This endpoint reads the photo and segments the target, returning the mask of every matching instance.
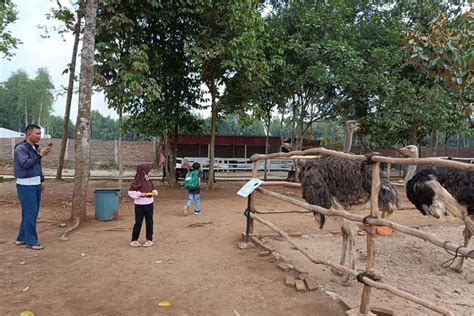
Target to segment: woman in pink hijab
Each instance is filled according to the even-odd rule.
[[[134,199],[135,209],[135,222],[132,233],[132,238],[130,244],[133,248],[142,246],[138,240],[140,234],[143,218],[145,218],[146,228],[146,240],[143,246],[145,247],[149,247],[153,245],[153,203],[154,201],[153,196],[157,196],[158,193],[150,179],[150,175],[152,170],[152,164],[143,164],[138,166],[136,175],[129,188],[128,195]]]

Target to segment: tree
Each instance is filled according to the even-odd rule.
[[[70,10],[60,5],[58,0],[59,9],[52,11],[52,16],[64,23],[66,29],[62,32],[73,31],[74,37],[71,60],[67,69],[62,72],[64,73],[69,73],[64,119],[63,122],[63,128],[62,139],[57,170],[56,177],[57,180],[61,180],[65,157],[67,140],[69,133],[70,111],[72,102],[72,98],[74,86],[77,54],[80,38],[82,18],[82,11],[79,7],[76,12],[76,17],[74,20],[74,16]]]
[[[8,25],[14,23],[17,19],[17,14],[16,7],[11,0],[4,0],[0,2],[0,52],[5,56],[3,57],[9,59],[15,55],[12,53],[12,49],[16,49],[18,45],[22,43],[19,39],[12,36],[11,32],[6,30]]]
[[[474,39],[473,29],[474,27],[474,17],[471,5],[466,0],[458,6],[463,8],[462,4],[470,7],[463,13],[458,11],[450,14],[439,10],[436,17],[430,21],[428,30],[411,30],[407,32],[406,45],[410,56],[407,60],[412,63],[417,67],[421,69],[434,78],[440,80],[446,88],[452,90],[457,96],[464,114],[468,117],[472,115],[474,107],[474,49],[472,44]],[[474,116],[471,120],[471,126],[474,126]]]
[[[172,2],[143,2],[131,4],[123,3],[111,3],[102,7],[99,13],[99,31],[97,35],[97,83],[104,91],[112,107],[127,114],[129,118],[126,125],[139,129],[142,135],[157,136],[167,140],[167,177],[169,182],[175,183],[174,170],[177,147],[176,140],[179,132],[196,129],[197,125],[190,113],[191,108],[198,107],[197,102],[200,96],[199,82],[196,78],[194,67],[185,49],[194,31],[190,15],[193,8],[187,1],[176,1]]]
[[[75,151],[75,172],[73,196],[71,216],[74,225],[62,235],[66,237],[68,233],[79,227],[81,221],[86,221],[86,217],[87,187],[89,179],[90,167],[90,118],[91,98],[94,75],[94,56],[97,8],[98,0],[87,0],[85,10],[85,23],[83,43],[81,54],[81,62],[78,112],[76,124]]]
[[[262,50],[256,39],[256,30],[261,29],[263,25],[261,17],[258,11],[258,6],[255,2],[246,0],[230,1],[214,0],[200,3],[197,8],[199,22],[196,26],[196,34],[195,42],[191,44],[192,59],[198,66],[200,70],[199,74],[202,81],[206,86],[210,95],[211,120],[210,141],[209,174],[208,188],[213,188],[213,183],[216,127],[219,114],[227,107],[243,106],[246,102],[245,88],[251,86],[263,78],[266,72],[266,65]]]
[[[63,134],[64,118],[60,116],[51,116],[50,121],[48,128],[48,132],[51,136],[53,138],[63,138]],[[68,125],[71,127],[68,130],[67,139],[73,139],[75,134],[75,130],[74,132],[75,127],[72,121],[70,120]]]
[[[36,73],[36,77],[34,78],[30,89],[31,97],[35,100],[36,106],[34,106],[30,112],[34,122],[37,122],[38,125],[42,125],[47,126],[49,122],[50,116],[53,110],[52,107],[54,101],[54,97],[52,91],[54,90],[54,86],[52,82],[47,68],[39,68]]]
[[[11,129],[21,131],[29,124],[41,124],[47,127],[52,110],[53,96],[52,92],[54,87],[48,72],[47,68],[38,68],[35,79],[30,79],[24,70],[18,70],[9,77],[0,90],[0,114],[0,124],[5,127]]]

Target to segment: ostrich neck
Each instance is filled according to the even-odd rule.
[[[404,181],[405,187],[408,182],[408,181],[412,179],[416,171],[417,166],[415,165],[409,165],[407,169],[407,173],[405,178]]]
[[[343,152],[348,153],[351,151],[352,139],[352,134],[353,134],[352,130],[346,130],[345,133],[344,143]]]

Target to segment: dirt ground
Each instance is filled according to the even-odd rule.
[[[119,219],[107,222],[94,220],[93,188],[116,187],[116,181],[91,181],[88,196],[88,221],[65,242],[58,239],[64,229],[60,224],[69,222],[73,183],[47,180],[37,227],[40,241],[46,248],[40,252],[13,245],[21,218],[13,180],[0,184],[0,315],[18,315],[23,311],[33,311],[36,316],[49,315],[306,315],[344,315],[343,309],[330,298],[320,291],[300,293],[283,285],[285,273],[279,270],[269,257],[259,257],[260,249],[238,250],[237,245],[245,228],[244,210],[247,201],[235,194],[244,182],[218,182],[215,190],[202,190],[202,215],[184,217],[181,212],[185,197],[184,189],[159,186],[159,196],[155,204],[155,246],[148,248],[133,248],[128,245],[134,220],[132,200],[125,196],[120,202]],[[159,307],[161,301],[172,301],[172,307]],[[125,183],[121,191],[125,194],[129,183]],[[292,227],[292,219],[287,218],[288,227]],[[142,229],[141,240],[145,236]]]
[[[117,186],[117,181],[91,181],[88,196],[88,221],[67,241],[58,240],[63,228],[58,225],[69,222],[73,182],[57,182],[49,179],[43,199],[38,226],[40,241],[46,248],[42,251],[33,251],[13,244],[21,217],[13,180],[0,184],[0,315],[16,315],[28,309],[38,315],[314,315],[344,315],[344,309],[321,291],[299,293],[283,284],[286,273],[279,270],[269,257],[259,257],[260,248],[239,251],[237,245],[245,228],[244,210],[247,200],[235,194],[245,182],[218,182],[213,190],[202,189],[202,215],[184,217],[181,212],[186,193],[180,188],[159,186],[159,196],[155,204],[155,245],[150,248],[133,248],[128,245],[133,224],[133,202],[125,195],[129,183],[124,182],[118,220],[104,222],[94,220],[93,189]],[[376,271],[384,277],[384,281],[442,305],[461,315],[472,315],[474,310],[474,266],[472,260],[466,260],[463,275],[440,267],[440,263],[450,258],[445,251],[421,240],[395,233],[392,237],[378,237],[376,241],[377,251]],[[264,215],[286,231],[304,233],[295,241],[311,251],[315,257],[339,260],[341,237],[330,233],[339,229],[339,221],[330,219],[323,231],[319,230],[311,214]],[[353,308],[359,305],[363,285],[354,281],[351,287],[345,287],[334,282],[335,277],[327,267],[314,265],[283,241],[275,237],[272,241],[277,249],[295,265],[317,278],[321,287],[336,293]],[[439,234],[443,239],[462,242],[460,221],[444,222],[422,216],[416,210],[400,210],[391,220]],[[373,290],[371,305],[395,310],[397,315],[425,315],[433,313],[419,306],[382,291]],[[296,208],[291,205],[257,194],[255,206],[262,210],[277,210]],[[364,235],[357,238],[357,269],[365,269],[366,244]],[[301,196],[297,189],[283,188],[271,189],[295,197]],[[269,229],[256,223],[255,232],[261,234],[272,234]],[[172,307],[159,307],[160,301],[172,301]],[[404,206],[410,206],[401,191]]]
[[[395,231],[391,237],[376,236],[376,273],[382,276],[383,282],[404,290],[453,311],[457,315],[474,315],[474,260],[465,259],[463,273],[459,274],[449,269],[442,268],[441,264],[452,258],[446,251],[426,241]],[[312,263],[285,240],[278,236],[264,239],[285,257],[299,270],[316,276],[325,290],[337,293],[351,308],[359,307],[363,285],[354,280],[349,288],[340,284],[340,279],[330,272],[328,267]],[[263,215],[278,226],[289,232],[303,233],[293,238],[297,244],[310,252],[313,257],[339,262],[341,253],[342,239],[339,233],[341,220],[330,218],[322,232],[305,225],[294,230],[288,229],[284,215]],[[443,240],[464,244],[462,233],[464,226],[460,220],[449,218],[441,220],[421,215],[416,209],[406,209],[412,206],[399,186],[398,191],[402,202],[401,209],[388,219],[401,224],[435,234]],[[391,309],[398,315],[428,315],[437,313],[381,290],[372,289],[371,306]],[[366,270],[366,236],[361,229],[361,236],[357,236],[356,245],[356,269],[360,271]],[[255,206],[261,210],[274,210],[294,207],[283,202],[270,204],[265,200]],[[298,196],[298,190],[287,189],[277,189],[283,194]],[[351,209],[356,213],[365,215],[363,207]],[[263,231],[269,233],[266,228],[257,227],[256,233]],[[304,215],[294,215],[299,217]]]

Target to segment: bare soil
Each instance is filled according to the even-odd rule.
[[[118,220],[103,222],[94,219],[93,189],[118,186],[116,181],[91,181],[88,194],[88,221],[66,241],[58,240],[62,232],[69,224],[73,183],[47,180],[47,188],[44,194],[38,224],[39,239],[46,248],[40,252],[13,245],[21,218],[13,180],[0,184],[0,315],[16,315],[28,309],[38,315],[322,315],[344,315],[344,309],[320,290],[304,293],[299,293],[284,285],[285,272],[280,271],[269,257],[259,257],[260,248],[239,251],[237,245],[245,228],[244,210],[247,200],[235,194],[245,182],[217,182],[214,190],[202,189],[202,215],[184,217],[182,213],[186,192],[178,187],[159,186],[159,196],[155,204],[155,245],[150,248],[133,248],[128,245],[134,220],[133,203],[125,194],[129,183],[124,182]],[[462,275],[439,266],[451,257],[444,250],[422,240],[395,232],[391,237],[376,237],[377,255],[376,272],[382,275],[384,282],[401,288],[452,310],[458,315],[474,315],[474,260],[466,260]],[[323,231],[319,230],[311,214],[263,215],[286,231],[303,233],[296,241],[317,256],[339,262],[341,237],[333,232],[340,230],[340,220],[329,219]],[[314,265],[280,238],[273,238],[272,243],[291,263],[319,279],[320,288],[337,293],[350,307],[358,307],[363,286],[355,280],[350,287],[341,286],[327,267]],[[436,233],[446,240],[462,243],[462,228],[460,220],[440,221],[420,214],[414,209],[398,210],[391,219],[402,224]],[[374,288],[370,305],[395,310],[397,315],[425,315],[434,313],[420,306]],[[297,208],[289,204],[257,194],[255,205],[260,210],[279,210]],[[357,241],[357,269],[364,270],[366,260],[366,236],[358,236]],[[271,189],[299,199],[299,189],[278,187]],[[268,228],[256,223],[254,232],[264,235],[274,234]],[[172,307],[159,307],[160,301],[172,301]],[[402,207],[410,207],[401,189]],[[360,207],[352,211],[362,214],[367,213]],[[144,225],[141,236],[142,243],[144,239]]]
[[[449,269],[441,267],[441,264],[452,258],[445,250],[421,239],[394,231],[391,237],[376,235],[376,273],[382,276],[383,282],[404,290],[451,310],[457,315],[474,315],[474,259],[465,259],[463,273],[459,274]],[[341,220],[331,218],[321,232],[317,230],[316,225],[311,226],[312,215],[272,215],[263,216],[286,231],[303,234],[299,237],[293,237],[297,244],[307,250],[316,258],[325,258],[339,263],[341,253],[342,239],[339,233]],[[331,273],[327,266],[313,264],[297,250],[281,237],[267,237],[270,243],[299,270],[316,276],[325,290],[335,292],[352,308],[359,307],[363,286],[355,280],[349,288],[340,284],[341,279]],[[464,242],[462,234],[464,226],[460,220],[452,218],[441,220],[422,215],[415,209],[404,209],[412,206],[399,186],[398,192],[402,202],[401,209],[388,219],[401,224],[426,231],[437,235],[443,240],[455,242],[461,246]],[[384,291],[372,289],[371,307],[382,307],[395,311],[396,315],[430,315],[436,313],[419,305],[400,298]],[[356,238],[356,270],[365,271],[367,255],[366,235],[361,235]],[[292,209],[296,207],[284,202],[262,200],[255,205],[260,210]],[[298,227],[288,227],[287,220],[289,216],[308,217],[307,222]],[[281,188],[273,191],[298,196],[298,190]],[[351,210],[359,214],[367,214],[367,208],[358,207]],[[257,226],[256,233],[270,234],[266,227]]]
[[[247,201],[235,194],[244,182],[218,182],[214,190],[202,189],[202,215],[183,217],[182,210],[186,194],[182,188],[159,186],[159,197],[155,203],[154,246],[149,248],[133,248],[128,245],[134,220],[133,202],[125,195],[129,183],[124,182],[118,220],[100,221],[94,219],[93,189],[118,186],[116,181],[91,181],[88,194],[88,221],[66,241],[59,240],[62,231],[71,225],[69,221],[73,186],[73,182],[59,182],[47,179],[37,226],[40,241],[46,248],[40,252],[13,245],[21,218],[14,181],[0,183],[0,315],[18,315],[23,311],[33,311],[36,316],[47,315],[295,315],[344,315],[344,309],[321,291],[299,293],[284,285],[285,273],[279,270],[269,257],[259,257],[260,249],[238,250],[237,245],[245,228],[244,210]],[[300,217],[297,222],[289,215],[282,220],[286,227],[296,229],[303,222],[311,231],[316,229],[311,217]],[[171,301],[172,307],[159,306],[160,301]],[[140,237],[144,242],[144,225]]]

